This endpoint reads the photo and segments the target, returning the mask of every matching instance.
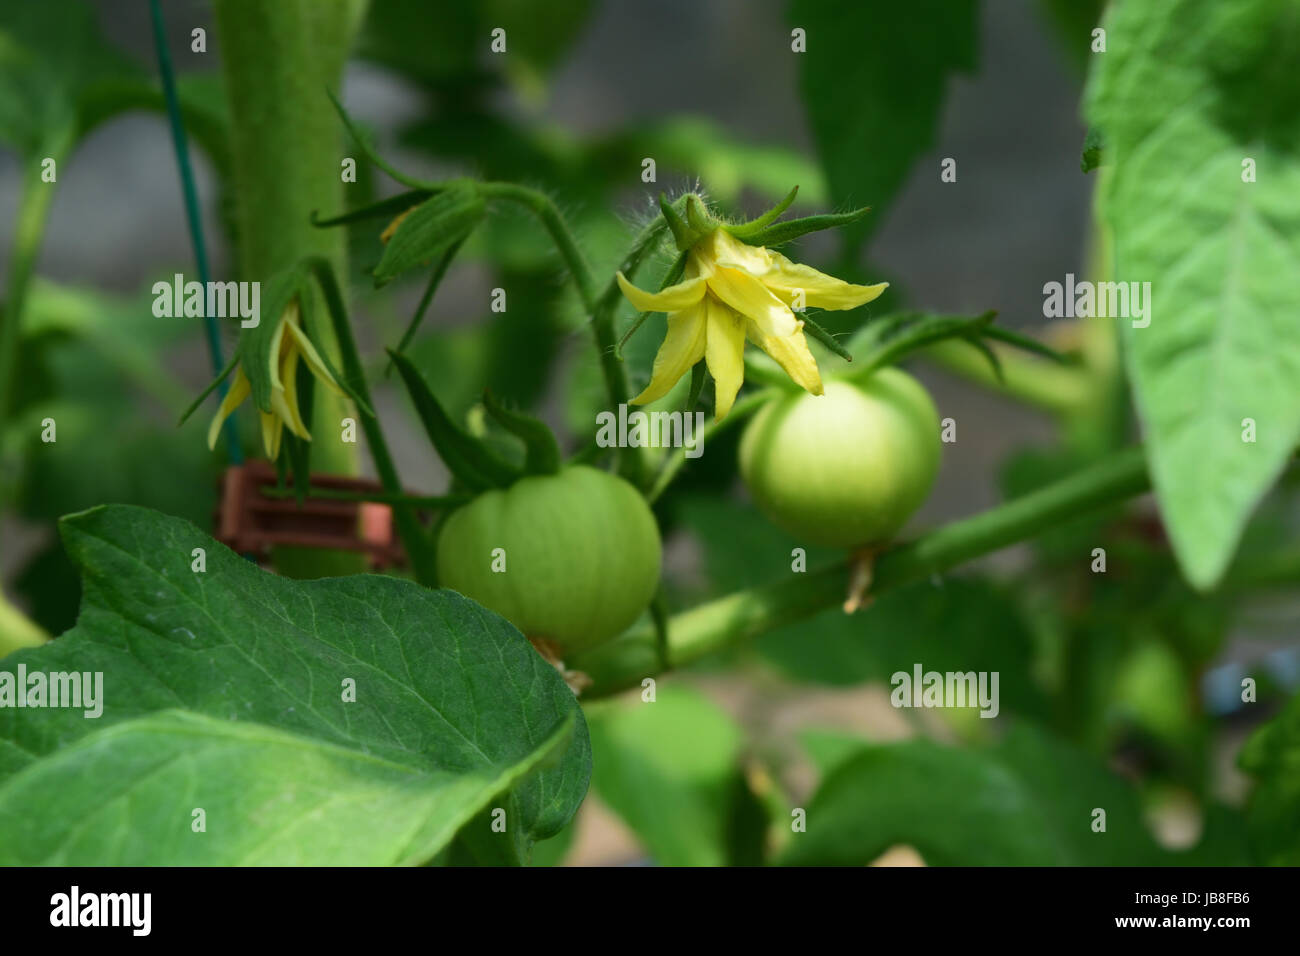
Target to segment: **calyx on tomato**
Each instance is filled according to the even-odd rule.
[[[440,583],[501,614],[541,647],[565,656],[601,643],[626,629],[647,607],[658,585],[662,545],[655,520],[643,497],[625,480],[588,466],[575,465],[553,474],[524,477],[505,489],[487,491],[448,517],[438,539],[437,564]]]
[[[741,474],[758,507],[769,519],[801,541],[824,546],[848,547],[880,545],[892,538],[927,497],[936,475],[940,456],[940,426],[934,404],[921,384],[900,370],[885,367],[862,380],[828,382],[823,397],[798,392],[767,404],[747,427],[740,444]]]

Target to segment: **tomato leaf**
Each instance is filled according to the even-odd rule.
[[[1225,4],[1207,0],[1172,0],[1162,4],[1112,3],[1106,22],[1108,51],[1096,56],[1086,95],[1086,116],[1105,133],[1108,166],[1099,185],[1099,213],[1113,240],[1114,280],[1150,284],[1146,316],[1119,319],[1126,360],[1160,510],[1184,575],[1203,590],[1218,582],[1234,552],[1247,519],[1292,455],[1300,435],[1300,339],[1295,334],[1295,316],[1300,313],[1300,205],[1300,87],[1290,66],[1300,52],[1300,14],[1293,4],[1254,0]]]
[[[415,768],[313,738],[246,721],[234,722],[179,710],[168,710],[107,726],[58,751],[0,785],[0,831],[8,835],[0,850],[0,864],[7,865],[271,865],[417,865],[431,859],[482,811],[567,744],[577,716],[570,714],[535,748],[510,764],[475,767],[459,772]]]
[[[788,25],[805,30],[807,51],[797,55],[802,97],[831,195],[841,200],[873,206],[876,214],[851,224],[843,232],[845,250],[856,250],[882,221],[916,160],[932,145],[950,76],[974,68],[976,53],[976,3],[972,0],[917,0],[903,5],[796,0],[789,7]]]
[[[247,852],[284,862],[294,843],[320,844],[332,863],[352,863],[356,844],[343,830],[381,834],[387,842],[373,851],[396,863],[429,856],[465,810],[476,814],[501,780],[517,799],[518,813],[506,826],[520,826],[529,841],[554,834],[570,819],[585,791],[590,762],[586,731],[573,696],[556,672],[509,623],[458,594],[388,577],[365,575],[301,582],[264,572],[182,520],[130,506],[102,506],[62,520],[63,542],[83,575],[84,600],[76,627],[44,647],[11,655],[0,662],[0,674],[71,671],[103,674],[102,717],[87,720],[81,709],[0,707],[0,831],[13,835],[14,813],[21,813],[33,843],[1,842],[28,862],[48,860],[61,840],[70,841],[62,862],[92,864],[139,859],[140,846],[151,847],[149,862],[229,861]],[[277,844],[254,810],[274,814],[279,799],[302,811],[298,787],[320,794],[338,786],[341,801],[361,800],[360,809],[326,808],[297,820],[308,839]],[[143,779],[154,751],[171,753],[195,774],[172,776],[174,795],[201,780],[205,792],[188,797],[183,817],[149,812],[166,798]],[[87,806],[139,788],[140,802],[124,799],[105,834],[86,834],[68,807]],[[370,800],[406,814],[408,844],[399,845],[388,824],[358,822]],[[189,808],[209,810],[208,849],[190,846]],[[266,837],[259,852],[241,842],[249,829]],[[567,721],[574,725],[567,747],[551,739]],[[244,784],[264,796],[263,803],[243,803]],[[437,809],[447,794],[459,794],[447,813]],[[556,747],[558,760],[530,773]],[[176,718],[157,713],[178,708],[192,713]],[[206,568],[193,569],[201,548]]]
[[[981,750],[958,749],[922,739],[884,745],[863,745],[851,754],[835,746],[828,761],[831,768],[807,808],[807,831],[790,838],[781,860],[786,865],[865,865],[896,844],[912,846],[931,865],[1150,865],[1167,860],[1144,826],[1136,794],[1125,783],[1073,748],[1027,726],[1015,726],[997,747]],[[1094,809],[1105,810],[1105,832],[1093,831]]]
[[[450,472],[470,490],[477,491],[509,485],[522,474],[520,470],[499,458],[479,440],[470,435],[452,420],[409,358],[389,349],[389,355],[399,372],[429,438]]]

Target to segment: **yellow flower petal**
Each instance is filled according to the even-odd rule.
[[[888,282],[871,285],[855,285],[825,274],[809,266],[793,262],[781,254],[773,252],[771,256],[772,264],[768,272],[761,276],[761,282],[787,304],[793,303],[796,290],[803,290],[803,303],[804,307],[834,310],[851,309],[874,300],[888,287]]]
[[[345,394],[339,386],[309,339],[295,321],[287,325],[294,341],[314,376],[331,391],[335,394],[341,396]]]
[[[283,429],[283,422],[277,414],[261,412],[260,417],[263,442],[268,458],[273,461],[278,457]]]
[[[284,384],[283,389],[273,389],[271,400],[273,413],[280,417],[290,432],[303,439],[310,440],[310,435],[300,415],[297,396],[296,381],[299,354],[297,348],[292,346],[286,352],[281,365],[281,377]]]
[[[667,334],[655,358],[650,382],[642,392],[632,400],[632,404],[645,404],[664,396],[690,368],[704,356],[706,339],[706,323],[705,302],[701,301],[688,308],[669,315]]]
[[[268,355],[272,390],[283,388],[280,376],[280,366],[284,341],[284,332],[286,327],[293,324],[289,318],[291,312],[296,313],[296,305],[291,305],[286,311],[274,332]]]
[[[707,331],[705,356],[708,368],[715,382],[715,420],[721,420],[728,413],[742,384],[744,370],[743,355],[746,322],[745,318],[710,298],[706,301],[707,319]]]
[[[235,378],[221,404],[209,427],[207,441],[210,450],[214,448],[217,438],[226,419],[248,396],[251,390],[250,382],[240,367],[235,372]]]
[[[757,277],[764,275],[771,267],[771,259],[774,254],[765,247],[749,245],[738,240],[724,229],[717,229],[707,240],[702,254],[707,257],[716,265],[741,269]]]
[[[785,337],[766,336],[754,323],[748,323],[747,334],[752,341],[779,363],[793,381],[816,396],[824,393],[816,362],[808,348],[804,334],[800,331]]]
[[[707,277],[709,291],[728,306],[745,316],[760,327],[764,335],[782,337],[793,334],[799,327],[798,321],[789,307],[764,286],[758,278],[743,270],[724,266],[715,266]]]
[[[617,275],[618,283],[625,296],[640,312],[679,312],[699,302],[705,294],[705,281],[701,278],[691,278],[655,293],[649,293],[631,284],[620,271]]]

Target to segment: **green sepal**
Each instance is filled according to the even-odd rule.
[[[422,181],[402,173],[381,157],[375,149],[368,136],[355,124],[333,92],[327,90],[327,94],[350,135],[362,152],[373,164],[381,169],[396,181],[415,189],[437,190],[439,184]]]
[[[312,296],[304,294],[300,300],[300,313],[303,331],[315,347],[323,363],[342,391],[354,402],[361,413],[372,419],[376,417],[373,408],[367,400],[363,383],[356,382],[346,374],[347,366],[341,371],[336,367],[316,330]],[[309,259],[308,263],[315,274],[323,295],[334,332],[336,341],[341,343],[347,340],[344,333],[350,338],[350,329],[345,306],[331,267],[326,266],[323,260]]]
[[[804,331],[821,343],[836,355],[850,362],[854,360],[852,353],[843,345],[828,331],[806,315],[801,315],[801,320],[804,325]]]
[[[868,375],[878,368],[896,364],[911,353],[950,338],[957,338],[972,344],[980,338],[996,316],[997,312],[992,310],[973,317],[941,315],[911,311],[885,316],[867,325],[849,342],[848,349],[854,357],[856,367],[849,377],[854,378]],[[1000,363],[991,357],[995,373],[1000,374]],[[992,353],[985,346],[981,351],[989,359]]]
[[[1037,340],[1005,328],[990,324],[981,332],[984,338],[1003,342],[1032,353],[1042,356],[1059,364],[1066,365],[1072,364],[1072,360],[1066,355]]]
[[[680,215],[663,193],[660,193],[658,199],[662,215],[673,237],[677,248],[684,254],[692,246],[699,237],[693,234]]]
[[[317,211],[311,213],[311,222],[313,226],[324,228],[347,224],[387,216],[394,216],[403,212],[428,199],[439,190],[421,189],[414,189],[362,207],[325,219],[320,218]]]
[[[304,266],[300,262],[261,283],[259,318],[257,326],[241,331],[237,352],[245,375],[249,379],[252,401],[263,412],[271,413],[272,377],[272,362],[278,360],[278,356],[272,356],[271,351],[275,341],[275,334],[284,313],[295,299],[302,300],[306,277]]]
[[[201,405],[206,398],[226,379],[237,366],[239,362],[239,351],[237,349],[221,372],[208,384],[182,413],[177,423],[178,427],[185,423]]]
[[[816,215],[774,224],[744,237],[744,241],[752,245],[773,246],[787,242],[809,233],[848,225],[862,218],[870,211],[871,207],[862,207],[850,212],[844,213]]]
[[[373,273],[376,287],[382,286],[403,272],[443,254],[450,248],[462,242],[484,218],[486,205],[480,191],[472,181],[462,180],[453,183],[412,210],[400,224],[390,239],[379,263]]]
[[[756,234],[777,220],[794,202],[800,187],[796,185],[791,190],[780,202],[771,209],[754,219],[742,224],[726,225],[722,226],[734,237],[744,240]]]
[[[522,476],[521,471],[493,454],[485,445],[454,422],[441,405],[419,372],[407,357],[389,349],[388,353],[402,378],[426,433],[444,463],[457,481],[472,493],[506,486]]]
[[[487,413],[503,427],[521,440],[525,447],[524,471],[528,474],[553,474],[558,472],[562,460],[559,445],[550,428],[542,420],[506,408],[486,389],[483,396],[483,403]]]
[[[694,194],[687,194],[685,204],[687,223],[698,239],[712,232],[719,224],[710,216],[701,199]]]

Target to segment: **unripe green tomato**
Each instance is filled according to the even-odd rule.
[[[622,632],[646,609],[658,585],[662,547],[656,522],[643,497],[625,480],[587,466],[570,466],[553,475],[523,477],[507,489],[487,491],[447,517],[436,546],[439,582],[502,615],[533,640],[547,642],[564,656],[594,646]]]
[[[748,426],[739,445],[741,474],[760,511],[781,528],[807,543],[834,547],[873,546],[891,540],[928,495],[936,475],[940,454],[940,426],[934,404],[923,387],[912,377],[896,369],[884,367],[863,381],[828,381],[823,397],[803,392],[774,401],[762,409]]]

